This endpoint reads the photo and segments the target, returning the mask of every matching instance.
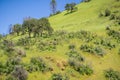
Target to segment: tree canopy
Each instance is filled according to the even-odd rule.
[[[26,34],[28,33],[29,37],[31,37],[31,33],[32,35],[33,33],[35,38],[38,34],[38,36],[41,35],[41,37],[43,33],[49,34],[50,35],[52,33],[53,29],[50,24],[48,19],[46,18],[34,19],[36,18],[28,18],[24,20],[23,23],[24,24],[17,24],[13,25],[12,29],[12,33],[17,33],[17,35],[21,34],[19,33]]]

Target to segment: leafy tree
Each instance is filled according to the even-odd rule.
[[[66,10],[69,12],[70,10],[70,4],[66,4],[65,9]]]
[[[32,18],[26,20],[24,20],[23,25],[22,25],[26,32],[27,31],[29,35],[29,37],[31,37],[31,34],[33,30],[33,27],[35,27],[37,22],[36,23],[36,19]]]
[[[47,18],[42,18],[38,20],[38,25],[39,31],[42,37],[42,35],[43,31],[47,31],[49,35],[50,34],[51,34],[53,30],[53,29],[50,24]]]
[[[52,13],[55,14],[56,12],[56,0],[51,0],[50,5],[51,5]]]
[[[77,8],[76,6],[75,8],[76,4],[77,3],[69,3],[71,4],[66,4],[65,6],[65,10],[67,10],[67,12],[72,12],[78,9]]]
[[[12,29],[13,33],[17,33],[18,36],[22,28],[22,25],[20,24],[15,24]]]
[[[75,5],[76,7],[76,3],[72,3],[70,4],[71,8],[70,7],[71,11],[71,12],[75,10],[76,9]]]

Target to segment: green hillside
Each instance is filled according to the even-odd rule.
[[[67,15],[64,15],[68,12],[65,11],[60,14],[57,15],[49,18],[50,21],[52,26],[53,26],[55,30],[61,30],[74,31],[78,30],[77,31],[82,29],[83,30],[87,30],[96,32],[100,32],[100,31],[104,32],[106,26],[110,24],[111,24],[109,20],[109,18],[99,17],[100,12],[104,12],[105,9],[109,9],[113,12],[117,10],[119,11],[120,5],[119,5],[120,3],[120,2],[115,2],[115,0],[105,0],[107,1],[101,0],[93,0],[87,3],[82,3],[78,5],[77,4],[78,9],[79,10],[71,14]],[[113,6],[115,6],[119,6],[116,8]]]
[[[67,14],[66,15],[67,11],[63,11],[62,13],[52,16],[48,18],[50,23],[54,30],[54,32],[50,35],[48,35],[44,33],[43,36],[33,37],[29,38],[28,34],[24,34],[20,33],[23,35],[10,34],[0,39],[0,80],[17,80],[15,79],[10,79],[11,75],[14,75],[16,69],[13,68],[16,66],[20,65],[24,68],[20,69],[22,71],[23,69],[28,72],[28,76],[27,80],[120,80],[120,0],[92,0],[89,2],[83,2],[77,5],[78,10],[72,13]],[[113,69],[112,73],[112,71],[107,74],[106,70]],[[110,14],[106,16],[107,12],[106,10],[111,13]],[[56,79],[56,77],[58,77],[61,79]],[[33,36],[33,32],[31,35]]]

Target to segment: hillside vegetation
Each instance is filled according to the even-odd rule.
[[[60,14],[57,15],[49,18],[50,22],[52,26],[55,30],[63,30],[72,31],[87,30],[94,32],[105,32],[105,27],[112,24],[113,22],[114,21],[110,21],[109,18],[110,17],[99,17],[99,14],[102,13],[104,14],[105,9],[108,9],[113,13],[117,11],[119,11],[120,6],[120,2],[118,0],[116,3],[116,0],[105,0],[107,1],[99,0],[93,0],[87,3],[84,3],[84,2],[77,5],[78,9],[78,11],[71,13],[73,14],[68,14],[66,15],[67,12],[65,11]]]
[[[43,21],[47,21],[46,26],[50,21],[50,23],[44,31],[41,31],[40,35],[34,34],[34,32],[29,33],[30,29],[26,28],[25,27],[26,35],[21,32],[19,34],[13,33],[7,35],[3,37],[0,37],[0,80],[120,80],[120,0],[92,0],[89,2],[82,2],[76,6],[78,8],[77,11],[71,13],[67,13],[67,11],[64,11],[59,14],[57,14],[48,18],[48,20],[43,18],[42,17]],[[41,27],[42,20],[41,19],[37,20],[32,19],[30,23],[34,21],[38,23]],[[49,33],[48,27],[52,31]],[[25,23],[23,23],[26,27],[27,25],[27,21],[25,25]],[[34,29],[37,30],[39,33],[39,29]],[[30,24],[34,27],[35,25]],[[52,25],[53,31],[51,28]]]

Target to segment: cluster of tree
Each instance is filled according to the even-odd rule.
[[[18,36],[21,32],[21,34],[25,34],[28,33],[29,35],[30,38],[32,33],[33,33],[35,38],[38,34],[38,36],[41,35],[41,37],[43,33],[46,33],[50,35],[53,31],[53,29],[50,24],[47,18],[36,19],[34,18],[28,18],[24,20],[23,23],[24,24],[17,24],[13,25],[10,29],[12,30],[11,33],[17,33]]]
[[[51,0],[50,4],[51,8],[52,14],[49,15],[51,16],[61,13],[60,11],[56,11],[56,7],[57,5],[56,0]],[[74,3],[67,3],[65,6],[65,10],[67,10],[67,12],[72,12],[77,10],[77,7],[75,7],[76,5],[76,3],[72,2]],[[85,2],[89,1],[91,0],[82,0]]]
[[[71,4],[67,3],[65,6],[65,11],[66,9],[68,13],[71,12],[78,10],[76,9],[78,8],[74,6],[76,6],[76,3],[69,3]]]

